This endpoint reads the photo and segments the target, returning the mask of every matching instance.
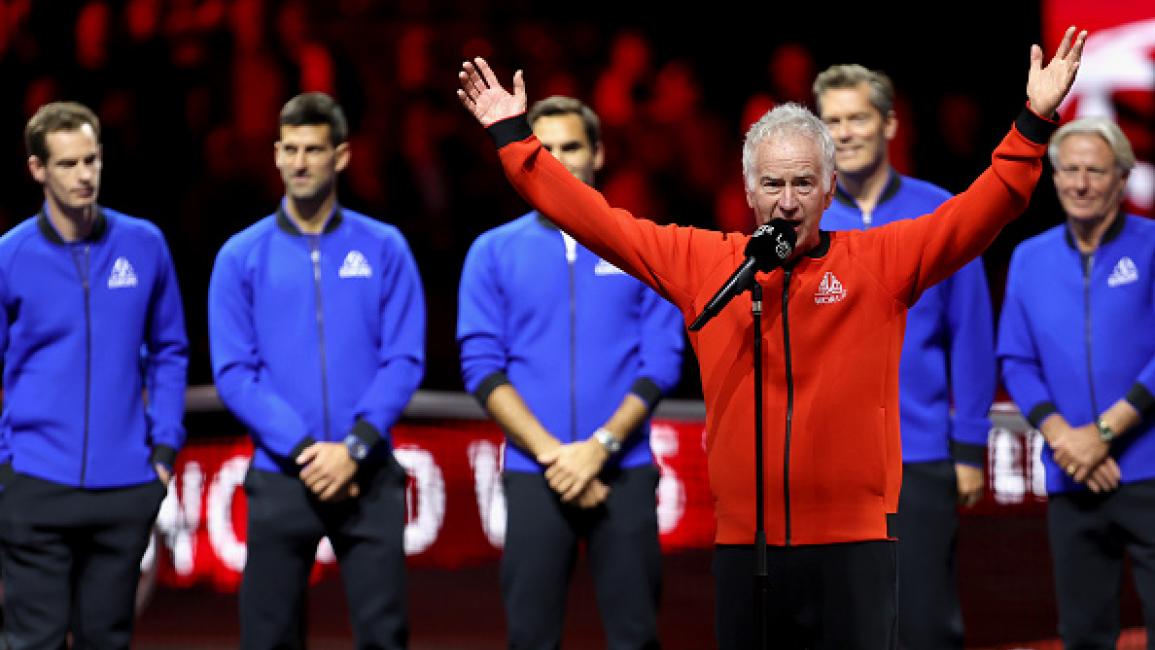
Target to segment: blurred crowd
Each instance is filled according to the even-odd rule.
[[[272,164],[277,112],[286,99],[303,90],[321,90],[336,96],[350,114],[353,159],[340,194],[349,206],[398,225],[409,240],[420,265],[429,306],[427,389],[461,389],[453,337],[457,284],[464,253],[477,234],[524,212],[524,205],[505,183],[488,139],[470,127],[453,94],[454,72],[464,57],[486,55],[504,78],[523,66],[532,100],[559,93],[587,99],[603,119],[608,163],[600,183],[611,202],[658,221],[747,231],[752,221],[741,186],[738,162],[743,132],[763,111],[784,100],[811,104],[810,84],[818,68],[850,58],[889,71],[901,90],[897,109],[902,130],[891,149],[894,165],[955,191],[977,172],[1018,107],[1005,103],[1021,82],[1021,68],[1003,69],[1037,39],[1037,6],[1014,9],[1025,14],[1016,38],[987,45],[977,61],[996,60],[997,68],[943,78],[923,73],[916,51],[932,37],[913,33],[907,42],[882,42],[866,25],[831,27],[798,22],[801,9],[785,10],[775,25],[763,25],[722,3],[713,17],[682,16],[666,23],[640,10],[616,16],[608,3],[542,8],[529,2],[430,0],[406,2],[267,0],[91,0],[64,2],[0,0],[0,68],[9,101],[0,102],[0,167],[13,182],[0,208],[0,228],[6,230],[37,210],[40,193],[28,179],[20,128],[38,105],[63,98],[92,105],[103,121],[106,164],[103,202],[157,223],[169,238],[180,277],[190,336],[190,384],[210,382],[204,299],[214,254],[229,235],[274,210],[282,186]],[[1058,221],[1050,191],[1040,191],[1042,203],[987,253],[992,287],[1001,287],[1004,262],[1015,242]],[[696,371],[688,359],[681,394],[695,396]]]

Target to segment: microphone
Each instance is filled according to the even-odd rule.
[[[756,271],[768,271],[779,266],[793,253],[796,240],[796,232],[785,220],[775,219],[759,227],[750,238],[744,251],[746,259],[722,286],[690,326],[688,331],[695,332],[699,330],[716,315],[736,296],[753,286]]]

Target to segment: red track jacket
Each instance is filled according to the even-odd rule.
[[[993,154],[991,166],[965,191],[928,215],[865,231],[823,233],[820,244],[787,272],[781,269],[756,276],[763,289],[765,504],[767,542],[772,545],[805,545],[888,539],[887,515],[896,512],[901,481],[898,373],[906,313],[922,292],[982,253],[1004,225],[1018,216],[1027,204],[1042,169],[1041,156],[1054,125],[1026,109]],[[490,126],[508,179],[527,201],[591,250],[649,285],[678,306],[689,324],[743,259],[747,235],[656,224],[611,207],[599,193],[575,178],[531,134],[522,115]],[[711,488],[715,500],[718,544],[753,544],[755,527],[752,341],[751,301],[748,293],[732,301],[714,320],[689,338],[698,356],[707,412],[707,450]]]

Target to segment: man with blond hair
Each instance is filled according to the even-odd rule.
[[[899,373],[899,400],[902,446],[903,478],[894,530],[898,541],[899,643],[902,648],[934,650],[963,648],[964,632],[956,575],[955,551],[958,523],[957,505],[972,506],[982,495],[989,423],[988,413],[996,388],[994,340],[989,292],[981,258],[969,262],[956,273],[925,291],[908,313]],[[933,184],[897,173],[890,164],[889,145],[897,131],[893,83],[884,73],[853,64],[832,66],[817,76],[813,88],[819,116],[833,135],[838,178],[833,201],[822,217],[822,226],[831,230],[865,230],[931,212],[952,195]]]

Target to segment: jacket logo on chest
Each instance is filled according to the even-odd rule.
[[[599,259],[594,268],[594,273],[596,276],[617,275],[623,275],[626,273],[614,265],[603,259]]]
[[[118,257],[114,263],[107,284],[109,289],[129,288],[137,286],[138,280],[134,269],[130,262],[124,257]]]
[[[1116,264],[1107,281],[1108,286],[1112,288],[1135,282],[1139,280],[1139,275],[1138,268],[1130,257],[1124,255]]]
[[[846,291],[842,284],[832,272],[825,272],[814,298],[816,304],[830,304],[842,301],[846,296]]]
[[[372,275],[372,268],[363,254],[359,251],[355,250],[351,250],[346,256],[338,273],[340,278],[370,278]]]

